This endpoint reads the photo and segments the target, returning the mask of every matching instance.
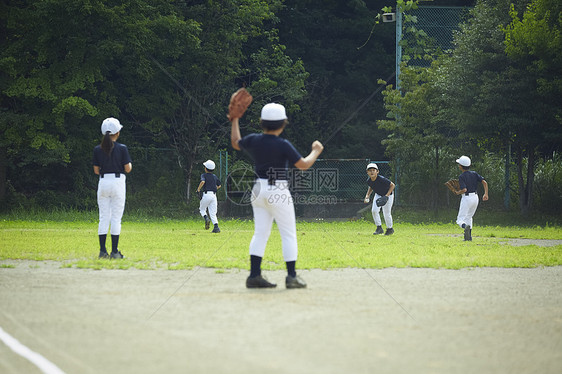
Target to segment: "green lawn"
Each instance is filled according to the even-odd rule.
[[[546,247],[534,245],[514,246],[506,244],[509,238],[548,239],[562,239],[562,226],[527,227],[517,226],[477,226],[473,231],[473,242],[464,242],[459,228],[451,223],[418,224],[399,222],[395,224],[395,234],[391,236],[373,236],[374,223],[362,219],[355,221],[329,222],[298,222],[299,258],[297,268],[361,268],[416,267],[457,269],[468,267],[529,267],[562,265],[562,245]],[[210,267],[220,269],[236,268],[247,269],[249,265],[248,247],[253,231],[253,222],[246,220],[221,220],[221,234],[214,234],[204,230],[202,220],[196,219],[178,220],[129,218],[124,220],[119,247],[127,259],[121,260],[98,260],[97,220],[94,214],[72,216],[64,220],[27,220],[8,218],[0,219],[0,260],[56,260],[68,267],[88,268],[189,269],[195,267]],[[274,225],[263,262],[264,270],[281,269],[285,267],[282,256],[280,235]],[[9,267],[5,262],[1,267]]]

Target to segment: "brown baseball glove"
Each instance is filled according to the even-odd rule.
[[[251,103],[253,99],[252,95],[244,88],[240,88],[231,96],[230,103],[228,108],[229,112],[227,116],[230,122],[231,121],[236,118],[241,118]]]
[[[456,194],[460,189],[460,185],[458,180],[456,179],[449,179],[445,184],[452,192]]]

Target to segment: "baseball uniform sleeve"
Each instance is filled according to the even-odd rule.
[[[125,165],[132,162],[128,149],[126,145],[121,144],[122,148],[122,165]]]
[[[288,140],[284,140],[284,152],[290,164],[293,165],[297,162],[302,158],[302,156],[296,149]]]

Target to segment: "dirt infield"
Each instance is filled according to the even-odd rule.
[[[48,359],[66,373],[404,373],[560,373],[562,368],[562,267],[527,269],[482,268],[457,270],[408,269],[357,269],[300,271],[310,288],[302,290],[286,290],[283,284],[272,290],[247,290],[244,286],[247,271],[198,268],[188,271],[144,270],[85,270],[61,267],[61,263],[1,261],[5,268],[0,268],[0,327],[23,344]],[[0,342],[0,373],[39,373],[38,369]],[[264,272],[271,281],[283,283],[284,271]]]

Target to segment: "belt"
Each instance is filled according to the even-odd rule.
[[[120,178],[120,173],[118,172],[114,172],[116,173],[100,173],[100,177],[103,178],[104,178],[104,174],[114,174],[116,178]]]
[[[463,195],[468,196],[471,194],[476,194],[476,192],[467,192]]]
[[[210,193],[216,194],[215,193],[214,191],[213,191],[204,191],[205,194]]]

